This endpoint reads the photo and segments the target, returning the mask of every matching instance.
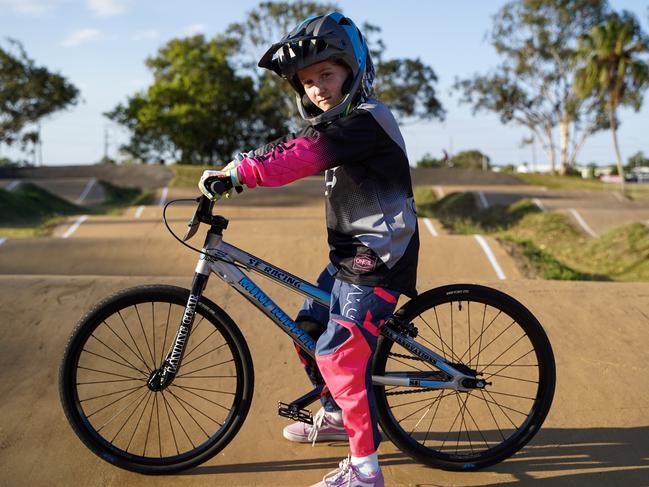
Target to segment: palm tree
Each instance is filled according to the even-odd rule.
[[[642,31],[638,21],[632,13],[623,10],[621,15],[617,13],[610,13],[604,22],[592,28],[588,33],[581,36],[578,47],[578,53],[584,64],[576,73],[574,86],[579,96],[586,97],[593,94],[599,97],[605,109],[609,119],[617,162],[618,172],[624,186],[624,175],[617,137],[617,108],[621,105],[630,105],[638,112],[642,103],[642,92],[649,84],[649,63],[640,57],[649,51],[649,39]]]

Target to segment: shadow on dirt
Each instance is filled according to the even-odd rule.
[[[646,487],[649,483],[649,426],[632,428],[543,429],[532,442],[512,458],[502,463],[480,471],[512,475],[516,481],[507,481],[507,485],[580,486],[606,486],[623,485],[627,487]],[[239,464],[203,466],[190,471],[184,475],[233,474],[237,473],[316,470],[326,470],[340,461],[340,457],[297,460],[293,459],[273,462],[258,462]],[[413,460],[401,453],[380,455],[381,464],[385,466],[416,464]],[[501,479],[495,482],[483,478],[474,485],[501,485]],[[415,484],[420,487],[438,485],[434,482]],[[431,480],[435,478],[435,469],[431,469]]]

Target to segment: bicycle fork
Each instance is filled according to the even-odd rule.
[[[187,340],[190,334],[194,320],[196,307],[205,288],[209,276],[201,273],[196,273],[194,277],[190,293],[181,322],[170,349],[160,367],[152,371],[146,384],[150,390],[156,392],[166,389],[173,381],[180,367],[185,351]]]

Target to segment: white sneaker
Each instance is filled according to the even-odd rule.
[[[310,442],[314,444],[318,441],[347,441],[348,437],[347,433],[342,422],[335,419],[322,408],[316,414],[313,419],[313,425],[301,422],[297,422],[287,426],[283,430],[283,435],[287,440],[295,442],[306,443]]]

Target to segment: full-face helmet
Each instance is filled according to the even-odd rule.
[[[323,15],[313,16],[306,19],[278,42],[272,45],[260,60],[258,66],[271,70],[287,80],[296,92],[296,101],[300,115],[312,125],[326,122],[347,114],[356,105],[371,96],[374,71],[365,38],[357,27],[349,18],[338,12],[334,12]],[[344,98],[339,104],[324,112],[310,102],[297,75],[299,71],[309,66],[332,58],[343,63],[349,67],[350,73],[342,88]]]

